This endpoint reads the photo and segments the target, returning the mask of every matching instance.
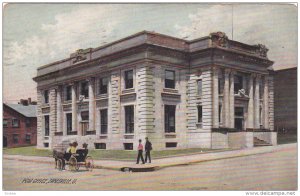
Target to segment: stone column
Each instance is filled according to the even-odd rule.
[[[230,128],[234,128],[234,76],[235,72],[233,71],[231,71],[230,78],[230,82],[229,99],[229,126]]]
[[[213,113],[212,111],[213,118],[212,116],[213,122],[213,128],[219,128],[219,96],[218,87],[219,73],[219,69],[217,67],[213,67]]]
[[[93,78],[89,78],[89,88],[88,86],[89,94],[89,130],[91,131],[95,131],[95,104],[94,87],[94,83],[95,79]]]
[[[263,104],[263,124],[265,129],[269,129],[269,91],[268,84],[269,86],[268,79],[268,75],[264,76],[264,94],[263,101],[264,99]]]
[[[249,81],[249,88],[248,86],[249,91],[249,95],[248,110],[247,127],[248,128],[254,128],[254,102],[253,98],[254,100],[253,85],[253,81],[254,75],[252,74],[250,74]]]
[[[260,75],[256,75],[255,83],[255,87],[254,102],[254,114],[255,112],[254,119],[254,128],[259,129],[260,127],[259,116],[260,118],[260,100],[259,91],[260,91],[259,89]]]
[[[224,78],[225,82],[224,80],[224,84],[223,101],[224,104],[223,109],[224,123],[224,127],[229,127],[229,75],[230,71],[229,69],[225,69]]]
[[[56,88],[58,87],[52,87],[54,88],[50,88],[49,93],[49,104],[50,108],[49,119],[49,129],[50,127],[49,134],[49,147],[52,148],[55,144],[53,142],[53,135],[54,137],[56,130],[57,132],[56,116],[57,112],[56,110],[57,108],[56,103],[57,99],[56,94],[57,90]]]
[[[72,131],[77,131],[78,136],[79,135],[81,134],[79,130],[77,128],[77,103],[76,88],[77,87],[75,83],[73,83],[72,86]]]
[[[62,125],[62,102],[61,98],[62,86],[58,86],[57,91],[57,132],[63,132]]]

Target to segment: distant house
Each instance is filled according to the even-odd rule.
[[[21,100],[19,104],[3,104],[3,147],[16,147],[25,146],[36,145],[37,141],[37,125],[36,106],[36,102],[32,102],[29,98],[28,100]]]

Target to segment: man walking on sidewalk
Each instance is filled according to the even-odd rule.
[[[148,158],[149,159],[149,163],[151,163],[151,157],[150,152],[152,149],[152,145],[150,141],[149,142],[148,137],[144,138],[146,139],[145,148],[145,162],[147,163]]]
[[[141,139],[139,139],[138,151],[138,155],[136,164],[139,164],[139,159],[141,159],[143,164],[145,164],[143,156],[143,146],[141,142]]]

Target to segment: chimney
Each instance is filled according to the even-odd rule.
[[[20,99],[20,104],[24,105],[25,106],[29,105],[28,104],[28,100]]]

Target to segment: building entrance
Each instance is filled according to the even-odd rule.
[[[243,130],[244,124],[244,108],[242,107],[235,107],[235,128],[239,131]]]
[[[7,147],[7,137],[3,136],[3,147]]]

